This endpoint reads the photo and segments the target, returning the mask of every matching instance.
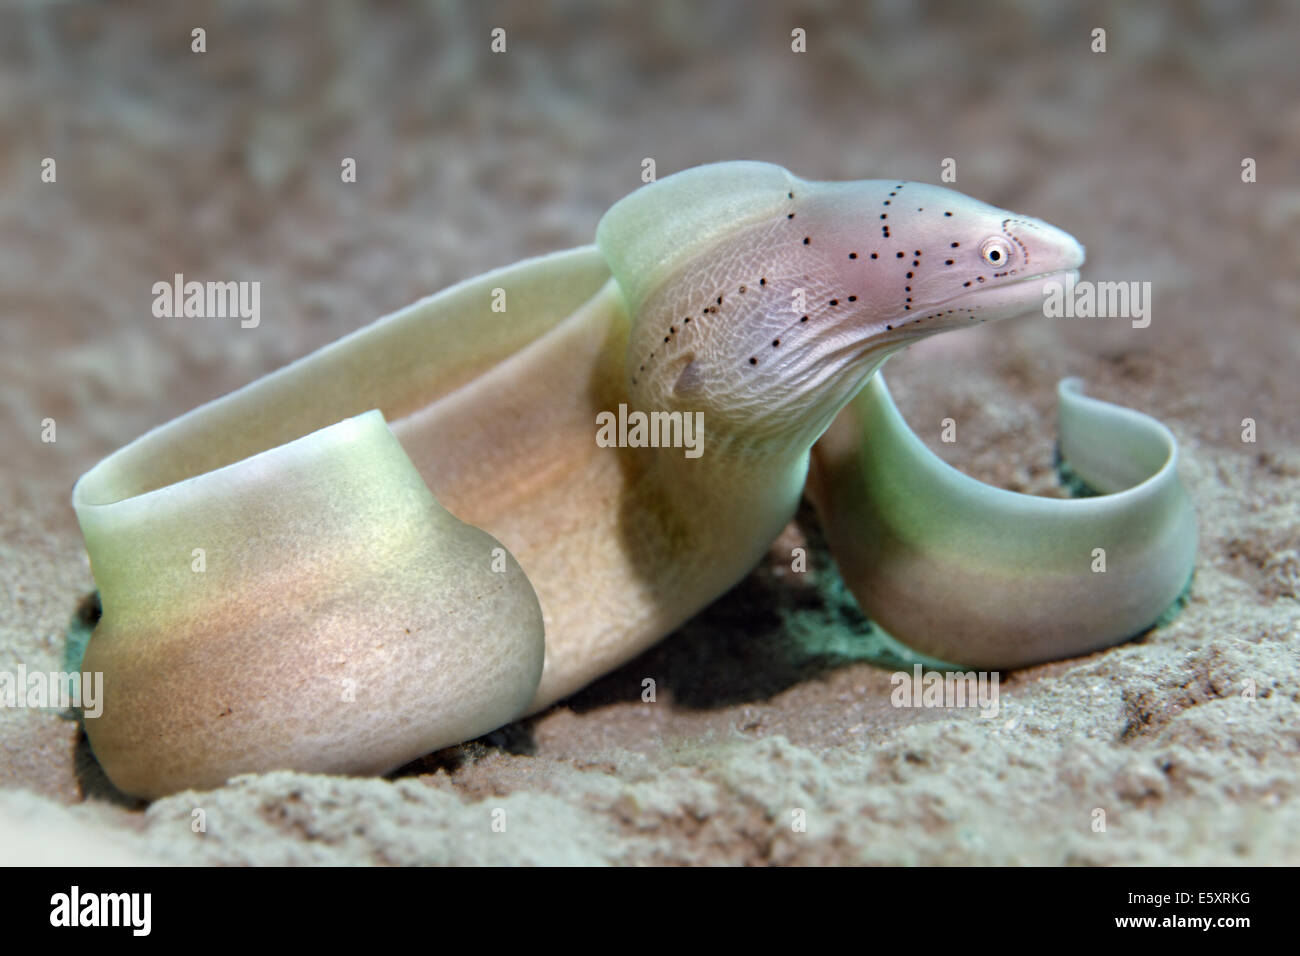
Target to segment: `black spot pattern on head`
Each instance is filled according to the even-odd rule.
[[[912,250],[894,249],[896,260],[910,260],[910,268],[905,268],[902,310],[911,313],[918,308],[914,301],[915,282],[921,277],[920,271],[925,249],[919,248]],[[927,313],[920,313],[886,326],[887,332],[957,313],[969,313],[969,320],[976,321],[975,309],[941,309]],[[893,201],[908,184],[898,182],[881,201],[879,220],[882,240],[890,240],[892,236],[891,216]],[[888,251],[878,247],[876,251],[862,252],[855,250],[846,253],[849,261],[869,258],[873,263],[888,255]],[[837,308],[843,300],[851,304],[858,303],[858,296],[852,293],[825,300],[827,308]],[[781,337],[770,340],[772,349],[779,348],[784,340],[792,334],[788,327]],[[954,212],[940,207],[931,214],[932,217],[954,218]],[[812,236],[795,233],[791,238],[799,239],[802,246],[812,246]],[[964,283],[963,288],[970,288],[973,284],[986,282],[987,276],[976,276]],[[1011,240],[1019,243],[1018,238],[1008,229],[1011,219],[1003,223],[1003,230]],[[1016,271],[1009,269],[1005,272],[992,273],[992,278],[999,279]],[[950,238],[949,249],[960,249],[961,241]],[[956,258],[944,258],[944,267],[957,265]],[[811,315],[801,315],[796,324],[804,324],[810,321]],[[706,316],[720,312],[717,306],[703,310]],[[796,213],[787,208],[786,220],[794,220]],[[766,277],[759,277],[758,286],[767,289]],[[751,356],[747,363],[752,367],[758,364],[757,356]],[[926,206],[915,207],[917,214],[924,214]],[[738,293],[747,293],[747,286],[739,286]],[[906,242],[907,234],[906,229],[898,238]],[[793,191],[789,191],[786,198],[794,200]],[[719,295],[717,305],[723,305]]]
[[[720,315],[724,303],[725,293],[717,293],[713,299],[713,304],[703,306],[697,315],[684,317],[680,320],[683,327],[680,331],[687,335],[688,331],[685,327],[691,324],[693,319],[704,320],[713,315]],[[638,366],[638,371],[643,374],[647,369],[653,367],[653,362],[657,355],[656,351],[651,351],[645,363]],[[663,339],[663,344],[670,343],[679,331],[675,324],[670,324]],[[743,295],[749,292],[749,283],[736,285],[737,292]],[[766,289],[768,284],[765,276],[761,276],[756,280],[758,285]],[[757,365],[757,358],[752,356],[749,360],[750,365]],[[638,379],[635,375],[630,379],[633,385],[637,384]],[[696,325],[701,324],[697,320]]]
[[[911,312],[916,308],[913,294],[916,280],[920,277],[921,263],[926,250],[918,248],[910,251],[905,249],[893,251],[896,260],[910,260],[910,269],[905,270],[903,290],[904,294],[902,305],[904,311]],[[881,211],[878,218],[882,221],[881,235],[885,239],[891,238],[891,226],[887,224],[893,204],[892,200],[898,197],[907,184],[898,182],[888,193],[887,197],[881,200]],[[957,311],[971,311],[949,309],[917,316],[909,320],[909,324],[917,323]],[[953,218],[954,214],[951,210],[945,210],[941,207],[931,215]],[[1019,241],[1008,228],[1012,220],[1003,223],[1004,232],[1014,241]],[[987,277],[979,276],[964,284],[968,289],[972,284],[985,282]],[[879,251],[865,253],[873,261],[879,260],[883,254]],[[949,239],[951,249],[960,248],[961,242],[956,239]],[[993,278],[1000,278],[1015,272],[1009,268],[1006,272],[993,274]],[[955,258],[944,259],[944,266],[950,267],[956,264]],[[856,251],[848,254],[848,259],[857,260],[860,254]],[[926,206],[917,206],[916,213],[925,213]],[[857,302],[857,295],[846,297],[848,302]],[[839,299],[829,300],[830,305],[838,305]]]

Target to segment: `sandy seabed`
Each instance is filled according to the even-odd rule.
[[[941,160],[954,156],[962,192],[1060,224],[1089,247],[1085,278],[1152,282],[1153,323],[1029,318],[930,339],[889,362],[889,383],[913,425],[957,418],[962,441],[931,447],[972,476],[1015,490],[1059,495],[1052,454],[1055,381],[1079,374],[1094,395],[1154,414],[1176,433],[1202,539],[1189,603],[1171,622],[1124,646],[1003,676],[999,715],[890,707],[890,675],[909,660],[882,640],[846,598],[807,508],[748,580],[653,650],[543,715],[422,760],[385,779],[343,779],[280,772],[141,804],[116,792],[99,771],[77,722],[43,710],[0,709],[0,861],[213,863],[1264,864],[1300,862],[1300,377],[1300,73],[1293,64],[1300,12],[1289,3],[1054,6],[1050,4],[810,5],[798,15],[744,3],[615,9],[574,3],[494,5],[490,18],[471,6],[238,4],[61,4],[0,11],[0,665],[60,670],[67,626],[93,584],[68,496],[78,475],[135,436],[429,292],[522,257],[590,242],[601,211],[639,183],[643,157],[655,157],[659,174],[734,157],[776,161],[807,179],[937,178]],[[154,319],[151,286],[176,274],[261,280],[261,326]],[[812,548],[811,573],[795,576],[778,556],[801,542]],[[338,157],[358,157],[358,184],[339,185]],[[487,52],[490,28],[508,29],[508,53]],[[193,26],[207,26],[208,53],[190,53]],[[1108,28],[1108,53],[1089,52],[1091,29]],[[789,52],[791,27],[807,29],[808,53]],[[45,156],[57,158],[57,184],[39,180]],[[1257,161],[1258,183],[1241,182],[1242,158]],[[658,701],[641,702],[642,678],[656,678]],[[40,440],[45,418],[57,422],[57,442]],[[510,822],[504,834],[489,825],[500,807]]]

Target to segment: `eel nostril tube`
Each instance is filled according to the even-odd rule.
[[[129,446],[84,476],[73,493],[104,610],[88,646],[82,670],[103,673],[104,712],[85,721],[91,746],[111,780],[125,792],[146,797],[220,784],[236,773],[282,769],[336,773],[383,773],[434,749],[482,735],[520,714],[536,690],[543,662],[543,625],[538,599],[519,566],[489,534],[458,521],[437,502],[378,411],[371,411],[214,470],[149,490]]]

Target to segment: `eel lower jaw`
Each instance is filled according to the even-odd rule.
[[[1043,291],[1048,283],[1067,284],[1078,280],[1079,273],[1076,268],[1037,274],[1010,282],[968,290],[945,299],[919,305],[911,311],[873,322],[861,343],[862,354],[891,354],[921,339],[940,333],[968,327],[975,324],[1020,316],[1041,310],[1044,299]]]
[[[947,328],[956,328],[970,323],[971,317],[978,321],[988,321],[1025,315],[1042,309],[1048,284],[1066,285],[1078,281],[1079,273],[1077,267],[1035,274],[1004,283],[983,286],[924,307],[928,311],[954,309],[964,310],[952,313],[957,317],[942,324]]]
[[[829,349],[822,350],[814,361],[807,363],[802,378],[804,387],[810,387],[813,379],[825,380],[842,376],[846,379],[835,391],[834,403],[836,410],[849,400],[890,356],[924,338],[989,321],[1016,317],[1041,310],[1044,299],[1043,289],[1050,282],[1065,284],[1078,280],[1079,270],[1072,268],[1037,274],[1008,283],[984,287],[920,307],[914,312],[901,314],[885,320],[876,319],[864,326],[858,336]],[[828,361],[839,367],[837,371],[814,366]]]

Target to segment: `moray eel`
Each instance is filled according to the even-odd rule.
[[[1039,309],[1044,281],[1073,276],[1084,249],[1062,230],[935,186],[901,181],[807,182],[772,164],[733,161],[689,170],[633,192],[601,218],[593,245],[523,262],[460,284],[415,304],[143,436],[83,475],[72,495],[104,606],[83,666],[104,673],[104,714],[85,723],[94,752],[120,789],[145,796],[219,784],[234,773],[275,769],[374,774],[549,706],[658,641],[750,572],[794,513],[805,486],[813,445],[860,392],[816,482],[835,551],[867,610],[922,647],[945,649],[959,632],[974,643],[951,654],[999,667],[1123,639],[1165,595],[1140,569],[1166,560],[1159,541],[1142,550],[1121,531],[1109,578],[1126,601],[1142,590],[1141,614],[1099,613],[1089,606],[1073,551],[1114,518],[1104,499],[1050,503],[1080,528],[1053,546],[1059,514],[990,533],[1029,541],[1029,549],[979,550],[979,527],[953,539],[934,515],[967,514],[957,487],[910,446],[902,419],[872,417],[892,409],[876,372],[889,355],[922,337]],[[963,633],[937,618],[938,637],[895,609],[921,596],[956,612],[990,582],[1018,571],[1042,585],[1019,593],[1006,618],[1038,620],[1054,592],[1037,558],[1051,551],[1058,579],[1074,589],[1054,628],[1000,633],[994,617]],[[1114,476],[1121,485],[1150,470],[1149,448],[1138,440],[1107,449],[1108,431],[1133,420],[1096,417],[1082,429],[1088,476]],[[874,550],[861,544],[900,496],[914,505]],[[1128,504],[1128,514],[1190,509],[1159,495]],[[895,447],[910,452],[902,487],[888,481]],[[851,453],[861,436],[888,449],[880,461]],[[1137,458],[1107,470],[1108,450]],[[918,566],[915,546],[937,552]]]

